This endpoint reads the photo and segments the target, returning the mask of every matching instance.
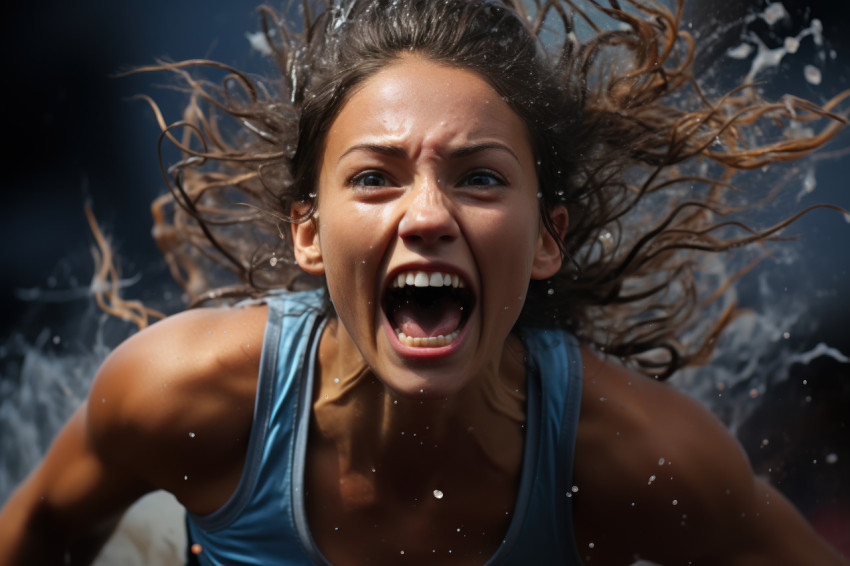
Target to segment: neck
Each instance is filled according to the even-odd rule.
[[[525,420],[525,372],[520,341],[511,337],[500,362],[474,379],[450,399],[412,399],[398,395],[373,374],[340,324],[332,321],[323,337],[319,354],[319,374],[314,393],[314,433],[318,441],[335,450],[341,474],[380,474],[385,482],[388,478],[399,478],[404,485],[436,485],[446,466],[456,466],[459,461],[477,458],[503,473],[513,474],[518,471],[522,442],[521,428]],[[519,439],[514,450],[506,449],[505,441],[510,438]]]

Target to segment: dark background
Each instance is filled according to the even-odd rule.
[[[132,2],[89,0],[74,3],[53,1],[15,4],[4,12],[0,42],[3,64],[2,94],[3,130],[0,225],[0,362],[10,360],[11,343],[33,343],[47,326],[65,326],[80,314],[80,300],[66,300],[68,291],[85,298],[93,270],[89,250],[93,240],[83,214],[83,203],[90,198],[97,218],[119,254],[123,276],[142,278],[124,292],[127,296],[176,307],[180,302],[163,298],[180,294],[169,281],[150,235],[150,202],[165,189],[157,166],[156,145],[159,130],[147,105],[130,97],[140,93],[154,94],[170,122],[179,119],[183,95],[155,87],[169,82],[164,75],[115,76],[120,72],[165,57],[175,60],[208,57],[254,72],[268,72],[268,62],[250,47],[244,34],[260,29],[254,3],[197,0]],[[812,519],[840,529],[834,540],[850,542],[850,512],[847,482],[850,451],[847,420],[850,404],[850,365],[824,357],[811,364],[795,364],[790,377],[764,391],[750,417],[737,430],[759,473],[769,475]],[[772,288],[806,302],[805,321],[793,333],[788,347],[803,352],[822,342],[850,356],[850,244],[850,224],[838,214],[820,212],[802,219],[792,231],[800,237],[792,263],[777,261],[765,268]],[[770,97],[789,91],[820,103],[850,86],[850,2],[791,0],[784,4],[793,17],[771,33],[758,20],[747,27],[769,44],[818,18],[823,21],[827,49],[837,54],[822,63],[824,82],[816,87],[803,81],[802,65],[818,62],[810,39],[776,69],[765,74],[763,90]],[[685,16],[703,49],[695,65],[722,90],[735,85],[746,73],[750,63],[725,58],[725,50],[741,42],[744,15],[765,6],[757,2],[697,0],[690,4]],[[799,207],[825,201],[850,210],[849,157],[818,162],[816,191],[799,201]],[[837,454],[839,465],[823,466],[824,454]],[[850,135],[843,135],[832,148],[850,147]],[[6,367],[0,378],[12,379],[13,368]]]

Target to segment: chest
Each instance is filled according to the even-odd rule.
[[[516,474],[503,474],[483,466],[473,467],[460,462],[453,469],[454,473],[425,480],[412,474],[408,477],[382,477],[382,469],[340,472],[333,450],[308,450],[305,502],[310,530],[314,541],[325,557],[335,565],[358,564],[392,564],[401,560],[409,564],[432,564],[450,559],[454,564],[482,565],[498,550],[510,526],[519,486],[519,464]]]

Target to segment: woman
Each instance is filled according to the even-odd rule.
[[[533,15],[494,1],[357,1],[326,6],[298,38],[283,28],[266,29],[284,75],[277,93],[235,72],[227,77],[218,100],[180,64],[164,66],[187,78],[195,93],[181,143],[165,125],[163,134],[182,146],[186,158],[169,170],[175,214],[168,222],[156,206],[158,238],[177,276],[198,300],[240,293],[261,297],[240,307],[191,310],[153,325],[117,348],[99,372],[88,399],[1,514],[0,564],[50,563],[90,558],[126,505],[153,489],[170,490],[186,508],[192,559],[202,564],[400,563],[623,564],[642,558],[661,563],[774,564],[845,564],[775,490],[754,477],[739,446],[710,414],[684,395],[600,356],[610,352],[659,377],[707,356],[714,336],[733,313],[726,313],[688,350],[678,340],[700,322],[694,311],[708,303],[692,276],[693,250],[719,251],[767,239],[777,230],[729,232],[713,215],[725,212],[725,182],[686,177],[676,166],[692,157],[747,168],[811,151],[836,131],[841,119],[802,101],[773,106],[734,96],[714,107],[685,99],[691,50],[672,13],[642,4],[643,19],[615,9],[601,11],[624,25],[579,43],[566,5],[552,2]],[[748,122],[763,114],[797,119],[806,110],[833,120],[818,138],[741,149]],[[210,258],[234,269],[243,287],[216,288]],[[563,46],[548,54],[538,40],[556,21],[564,25]],[[700,196],[682,199],[674,180],[708,185]],[[654,218],[640,208],[656,194],[671,205]],[[218,108],[243,127],[233,140],[214,114]],[[630,63],[608,66],[595,62],[609,47]],[[265,226],[278,238],[249,242]]]

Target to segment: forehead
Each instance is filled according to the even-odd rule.
[[[531,154],[527,128],[520,118],[483,77],[472,71],[436,63],[415,55],[405,55],[366,80],[344,105],[328,133],[326,154],[342,151],[350,144],[375,142],[396,144],[416,152],[458,145],[495,138],[503,142],[510,142],[517,153]]]

